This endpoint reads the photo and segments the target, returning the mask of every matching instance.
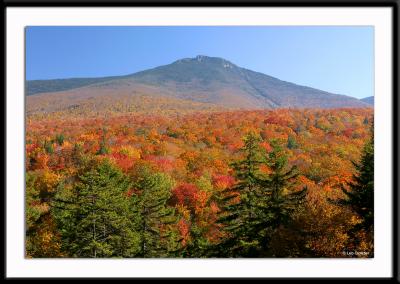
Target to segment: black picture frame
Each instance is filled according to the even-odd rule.
[[[399,80],[398,70],[399,62],[398,52],[399,48],[398,40],[399,36],[399,23],[398,19],[399,7],[399,2],[395,0],[372,0],[366,1],[353,0],[349,1],[343,0],[328,1],[276,0],[261,0],[239,1],[220,0],[216,1],[208,0],[204,0],[200,1],[196,0],[191,1],[175,0],[171,1],[167,0],[116,0],[112,1],[98,0],[63,0],[59,1],[43,0],[5,0],[3,8],[3,19],[4,17],[3,34],[4,44],[6,44],[6,11],[8,7],[122,7],[126,6],[133,7],[201,7],[310,7],[388,7],[392,8],[392,34],[393,66],[391,71],[393,80],[392,92],[393,110],[393,115],[392,119],[393,123],[393,155],[391,167],[393,174],[393,187],[392,191],[393,195],[393,234],[392,277],[379,279],[400,282],[399,256],[400,252],[399,241],[399,209],[400,199],[399,192],[399,181],[398,177],[400,174],[398,166],[399,156],[398,145],[399,147],[399,117],[398,112],[400,108],[398,96],[399,96],[398,84]],[[4,252],[7,246],[5,233],[6,231],[6,191],[4,190],[3,194],[4,202]],[[6,104],[6,96],[3,96],[4,135],[6,138],[6,115],[7,111]],[[3,152],[4,154],[4,174],[8,171],[6,161],[7,146],[4,142]],[[295,278],[257,278],[255,279],[282,280],[299,280]],[[4,254],[4,279],[19,279],[17,278],[8,278],[6,274],[6,254]],[[6,80],[6,62],[7,56],[6,49],[4,48],[4,75]],[[378,278],[363,278],[350,278],[347,280],[378,280]],[[303,280],[328,280],[325,278],[300,278]],[[5,175],[3,179],[5,188],[7,183]],[[331,278],[335,280],[344,280],[348,278]],[[6,85],[4,82],[4,93],[6,93]],[[147,280],[152,280],[157,278],[145,278]],[[71,279],[81,279],[73,277]],[[210,278],[200,278],[205,280]],[[139,280],[144,278],[135,278]]]

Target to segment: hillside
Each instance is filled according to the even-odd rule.
[[[28,80],[26,83],[26,95],[28,96],[42,93],[64,91],[82,87],[97,83],[103,82],[126,77],[127,76],[113,76],[109,77],[89,78],[75,78],[65,79],[43,80]]]
[[[36,104],[42,98],[51,103],[46,106],[41,106],[41,111],[52,112],[56,101],[58,108],[67,109],[76,104],[76,100],[102,100],[106,97],[113,97],[143,95],[152,95],[208,104],[225,108],[247,109],[296,108],[327,108],[350,107],[370,107],[370,104],[348,96],[334,94],[308,87],[298,85],[240,67],[222,58],[202,56],[182,59],[170,64],[124,76],[84,79],[73,79],[40,81],[39,87],[37,86],[38,82],[31,81],[27,82],[28,107],[34,100]],[[46,94],[39,94],[37,90],[45,90]],[[58,98],[50,99],[51,95]]]
[[[367,97],[360,100],[362,101],[369,104],[373,106],[374,104],[374,96],[369,96],[371,97]]]
[[[26,114],[28,118],[40,118],[49,116],[62,118],[71,117],[88,117],[107,116],[117,114],[127,114],[131,113],[143,115],[182,115],[194,112],[212,112],[227,109],[213,104],[197,102],[180,99],[147,94],[135,94],[119,93],[111,95],[98,93],[94,97],[83,92],[71,93],[73,94],[61,93],[57,95],[49,94],[44,94],[27,97]]]

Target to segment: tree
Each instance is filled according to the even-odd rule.
[[[139,234],[134,230],[139,217],[132,213],[132,203],[130,198],[128,198],[127,193],[131,186],[129,179],[108,160],[103,160],[93,168],[84,173],[77,176],[77,182],[70,188],[64,185],[60,191],[53,205],[58,209],[56,215],[59,222],[63,243],[63,249],[69,253],[71,257],[131,257],[137,254],[139,250]]]
[[[269,196],[260,196],[261,199],[267,201],[260,204],[261,213],[263,212],[265,216],[259,226],[269,227],[268,234],[263,238],[263,242],[261,244],[264,251],[268,248],[271,237],[275,230],[280,227],[288,225],[293,218],[293,214],[298,210],[300,205],[304,203],[307,190],[304,186],[302,190],[296,191],[291,189],[295,183],[295,179],[299,174],[295,166],[289,167],[288,164],[288,159],[281,145],[275,140],[270,143],[273,149],[268,155],[266,164],[267,164],[271,172],[266,179],[261,182],[265,188],[267,188],[271,191],[265,191]]]
[[[288,148],[290,149],[294,149],[298,147],[297,143],[294,137],[292,136],[288,136],[287,145]]]
[[[301,203],[305,196],[306,190],[304,187],[302,191],[292,192],[291,193],[290,188],[294,180],[299,174],[296,167],[288,167],[288,159],[281,146],[274,140],[272,143],[273,150],[268,155],[267,164],[271,171],[268,177],[264,182],[265,186],[271,189],[271,196],[268,203],[271,207],[271,209],[274,213],[274,224],[282,224],[286,223],[290,216],[290,213],[294,211],[297,205]]]
[[[60,237],[51,212],[50,201],[53,195],[56,187],[59,181],[59,176],[46,169],[27,173],[26,176],[26,245],[26,257],[58,257],[62,256],[60,249]]]
[[[145,166],[136,169],[134,180],[134,187],[137,192],[131,196],[135,198],[134,203],[135,212],[139,217],[139,222],[137,223],[136,230],[139,234],[140,246],[138,256],[147,258],[150,257],[165,257],[177,250],[178,243],[178,232],[173,229],[173,225],[177,224],[177,219],[173,208],[166,205],[171,196],[171,192],[174,182],[170,176],[162,173],[154,173]]]
[[[56,140],[58,144],[58,145],[62,146],[64,142],[65,138],[63,134],[61,133],[62,134],[57,134],[56,136]]]
[[[100,142],[99,150],[97,152],[98,155],[104,155],[109,153],[110,152],[107,146],[106,136],[107,132],[107,129],[104,127],[103,126],[102,132],[102,136]]]
[[[369,239],[373,240],[374,212],[374,124],[372,120],[370,131],[370,139],[365,144],[363,148],[360,161],[358,163],[352,162],[357,172],[353,175],[353,179],[345,184],[341,188],[346,198],[331,201],[341,206],[349,207],[360,218],[360,222],[354,225],[349,231],[350,237],[351,235],[354,239],[358,233],[365,233],[369,235]],[[360,240],[356,240],[356,244],[360,243]]]
[[[222,224],[223,228],[227,235],[227,240],[218,245],[217,253],[233,257],[242,256],[252,256],[257,248],[259,244],[256,238],[259,232],[255,232],[259,220],[257,214],[257,208],[256,204],[259,202],[257,192],[259,192],[260,183],[259,170],[258,172],[259,165],[263,162],[259,146],[261,139],[258,135],[251,133],[244,137],[244,146],[242,149],[245,155],[244,159],[232,164],[232,167],[235,172],[235,177],[238,181],[234,186],[225,190],[222,200],[224,205],[220,206],[223,208],[222,217],[217,221]]]
[[[254,257],[266,254],[271,236],[276,228],[289,222],[291,215],[305,199],[306,188],[300,191],[289,191],[292,182],[298,174],[294,166],[288,169],[287,162],[287,158],[283,151],[283,148],[275,141],[271,142],[273,149],[267,156],[266,160],[260,156],[260,139],[253,135],[245,137],[245,145],[243,150],[247,153],[245,159],[234,164],[234,169],[236,173],[236,177],[239,181],[232,189],[227,199],[230,199],[236,195],[232,191],[239,192],[240,200],[238,203],[230,204],[224,207],[225,211],[224,215],[220,220],[225,226],[225,230],[229,235],[228,240],[221,244],[223,249],[228,252],[231,256]],[[271,172],[268,174],[261,174],[258,168],[262,165],[267,165]]]
[[[182,184],[174,189],[173,193],[174,197],[172,200],[182,217],[179,223],[179,229],[181,237],[181,243],[182,245],[179,251],[179,255],[186,257],[205,257],[204,253],[208,248],[211,243],[215,243],[215,239],[219,239],[219,225],[215,224],[217,213],[219,209],[214,201],[212,201],[212,193],[200,189],[196,186],[192,184]],[[199,184],[205,188],[212,187],[211,182],[208,186],[204,181]]]
[[[45,140],[44,143],[44,148],[46,152],[46,153],[50,154],[54,153],[54,149],[52,141]]]

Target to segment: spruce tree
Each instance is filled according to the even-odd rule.
[[[56,140],[58,144],[58,145],[62,146],[64,142],[65,138],[63,134],[61,133],[62,134],[57,134],[56,136]]]
[[[146,258],[153,257],[165,257],[177,250],[179,244],[178,239],[178,233],[174,231],[173,226],[177,221],[175,214],[174,208],[168,206],[167,203],[171,196],[171,192],[174,182],[168,175],[161,173],[155,173],[143,166],[136,175],[134,186],[138,191],[134,203],[135,212],[139,217],[139,222],[137,223],[136,230],[139,234],[140,244],[140,248],[138,256]]]
[[[287,142],[287,147],[290,149],[294,149],[298,147],[297,143],[294,137],[293,136],[289,136]]]
[[[107,133],[107,128],[103,127],[102,132],[102,136],[99,145],[99,150],[97,152],[98,155],[102,155],[109,154],[109,150],[107,146],[107,141],[106,137]]]
[[[374,217],[374,133],[374,125],[372,120],[370,131],[371,133],[370,139],[364,145],[359,163],[353,162],[356,172],[353,176],[352,181],[347,182],[346,185],[341,187],[346,197],[335,202],[338,204],[349,207],[353,211],[361,218],[361,222],[356,225],[352,229],[353,232],[364,230],[373,233]]]
[[[256,204],[259,202],[257,194],[260,188],[259,166],[263,163],[261,152],[259,145],[261,141],[260,137],[253,133],[249,133],[244,139],[244,146],[242,150],[245,155],[244,159],[232,164],[232,167],[235,172],[235,176],[238,181],[235,186],[225,191],[222,201],[224,203],[223,207],[223,214],[218,222],[224,226],[224,230],[227,235],[227,239],[218,246],[217,253],[227,256],[233,257],[252,256],[257,248],[259,244],[256,238],[258,232],[254,230],[257,226],[259,220]],[[240,199],[239,203],[236,199]]]
[[[293,185],[295,184],[294,180],[299,174],[295,166],[290,167],[288,164],[288,159],[282,146],[275,140],[270,142],[273,149],[268,155],[266,164],[267,164],[271,171],[267,178],[261,182],[264,188],[270,189],[263,191],[268,195],[259,197],[262,201],[259,206],[259,210],[266,217],[262,218],[263,222],[260,222],[259,226],[268,228],[267,233],[260,242],[263,251],[267,250],[269,241],[271,236],[278,227],[287,225],[291,220],[295,212],[300,209],[300,205],[304,203],[307,190],[306,187],[299,191],[292,190]]]
[[[127,197],[127,192],[131,186],[129,179],[117,168],[107,160],[105,160],[90,170],[82,174],[77,176],[77,182],[72,185],[72,188],[64,187],[59,193],[54,203],[55,211],[61,232],[63,244],[63,249],[69,253],[71,257],[131,257],[136,255],[139,250],[139,235],[135,230],[135,224],[139,221],[138,216],[132,213],[132,201]]]
[[[256,257],[264,254],[267,249],[271,235],[278,226],[287,224],[293,213],[305,199],[306,188],[300,191],[290,191],[292,182],[298,174],[294,167],[288,168],[288,162],[282,148],[276,141],[272,141],[273,150],[264,159],[259,148],[260,139],[253,134],[249,134],[245,139],[245,145],[243,150],[246,154],[245,158],[233,165],[238,183],[232,188],[225,192],[226,197],[223,216],[219,220],[228,236],[226,240],[218,245],[217,253],[225,256],[236,257]],[[263,164],[267,165],[271,169],[271,174],[260,174],[259,167]],[[232,199],[240,197],[240,202],[232,203]]]

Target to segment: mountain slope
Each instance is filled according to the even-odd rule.
[[[51,95],[64,96],[73,99],[95,98],[101,94],[101,96],[133,96],[137,94],[146,94],[211,104],[227,108],[239,108],[252,109],[290,107],[310,108],[315,107],[325,108],[346,107],[367,107],[371,105],[351,97],[334,94],[280,80],[270,76],[239,67],[225,59],[200,55],[194,58],[185,58],[166,65],[124,76],[115,77],[97,78],[102,81],[87,80],[86,85],[81,84],[79,88],[72,88],[59,92],[51,93]],[[50,90],[54,80],[50,80],[45,88],[45,81],[41,81],[42,89]],[[33,94],[28,81],[27,88],[27,94]],[[68,81],[64,82],[72,86],[77,82]]]
[[[87,117],[108,116],[124,114],[168,115],[182,115],[195,112],[211,112],[229,110],[216,105],[186,100],[148,94],[142,94],[138,93],[134,95],[121,93],[111,95],[98,93],[96,96],[87,96],[83,95],[75,96],[75,94],[61,94],[55,95],[52,93],[31,96],[27,98],[26,114],[28,118],[35,118],[45,117],[50,114],[54,117],[62,118],[67,117]]]
[[[28,96],[41,93],[52,92],[64,91],[68,90],[82,87],[98,83],[112,80],[117,79],[124,78],[127,76],[109,76],[111,77],[87,78],[76,78],[64,79],[42,80],[30,80],[26,82],[26,95]]]
[[[360,100],[362,101],[369,104],[373,106],[374,104],[374,96],[369,96],[371,97],[367,97]]]

